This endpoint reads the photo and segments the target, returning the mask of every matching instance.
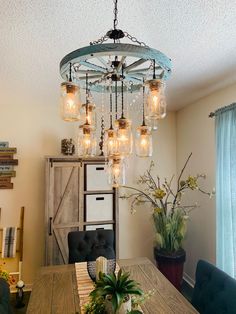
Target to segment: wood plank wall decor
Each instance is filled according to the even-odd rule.
[[[14,171],[14,166],[18,165],[18,159],[14,159],[14,154],[18,153],[17,152],[17,148],[13,147],[9,147],[9,142],[1,141],[0,142],[0,189],[13,189],[13,183],[11,182],[11,178],[16,176],[16,171]]]

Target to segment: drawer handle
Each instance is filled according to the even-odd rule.
[[[104,201],[104,197],[96,197],[96,201]]]
[[[103,228],[96,228],[96,230],[106,230]]]
[[[49,236],[53,235],[52,234],[52,217],[50,217],[49,220]]]
[[[96,199],[97,201],[104,200],[104,197],[96,197]]]
[[[100,171],[105,169],[103,168],[105,167],[96,167],[96,170]]]

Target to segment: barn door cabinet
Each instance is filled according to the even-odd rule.
[[[70,231],[83,230],[94,230],[99,228],[106,229],[113,229],[115,234],[116,255],[118,258],[118,193],[117,189],[113,189],[107,182],[107,176],[105,172],[105,159],[99,157],[87,159],[83,159],[72,157],[46,157],[46,191],[45,214],[45,265],[68,264],[68,251],[67,236]]]

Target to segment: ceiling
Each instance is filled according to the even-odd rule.
[[[118,27],[128,32],[144,42],[151,47],[162,51],[172,59],[173,67],[173,73],[167,87],[168,101],[170,110],[177,110],[218,89],[236,82],[236,2],[231,0],[122,0],[118,0]],[[14,84],[14,89],[31,88],[45,95],[58,93],[58,85],[61,80],[59,73],[59,63],[63,56],[73,50],[86,45],[104,35],[113,25],[113,0],[107,0],[27,0],[1,0],[0,21],[0,84]]]

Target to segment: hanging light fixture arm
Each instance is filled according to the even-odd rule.
[[[156,63],[154,58],[153,61],[153,79],[156,79]]]
[[[89,104],[88,95],[88,73],[86,73],[86,107],[85,105],[86,113],[86,124],[89,125],[88,116],[88,102]]]
[[[112,105],[112,89],[110,86],[110,129],[112,130],[113,129],[112,116],[112,108],[113,110]]]
[[[118,113],[118,95],[117,86],[118,88],[117,83],[117,79],[115,82],[115,116],[117,121]]]
[[[143,109],[142,107],[143,113],[143,119],[142,126],[146,126],[145,119],[145,82],[143,77],[143,86],[142,90],[143,94],[142,92],[143,96]]]
[[[72,82],[72,64],[70,61],[69,66],[69,82]]]
[[[124,66],[122,63],[122,73],[121,88],[121,105],[122,113],[121,118],[124,119]]]

